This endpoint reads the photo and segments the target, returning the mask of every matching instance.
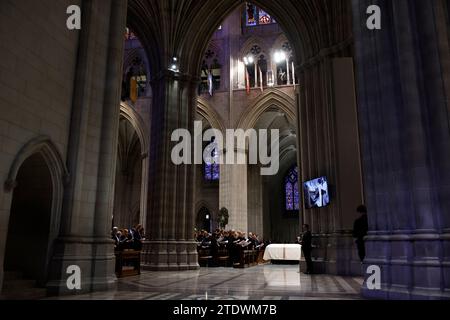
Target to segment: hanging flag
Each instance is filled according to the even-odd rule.
[[[269,70],[267,73],[267,86],[269,87],[273,87],[274,85],[274,79],[273,70]]]
[[[138,97],[138,85],[136,77],[132,77],[130,81],[130,100],[134,103],[137,101]]]
[[[261,92],[264,92],[263,85],[263,74],[261,68],[259,68],[260,80],[260,84]]]
[[[296,85],[295,70],[294,62],[292,62],[292,75],[294,88],[295,90]]]
[[[250,78],[249,73],[247,67],[246,70],[246,88],[247,94],[250,94]]]
[[[208,71],[208,82],[209,92],[210,96],[213,96],[213,76],[211,71]]]

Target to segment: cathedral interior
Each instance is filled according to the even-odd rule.
[[[249,2],[238,0],[0,0],[0,298],[105,299],[198,299],[208,291],[211,296],[241,299],[285,298],[410,300],[414,299],[450,299],[450,4],[448,0],[256,0]],[[313,275],[297,272],[307,265],[303,256],[297,265],[256,261],[250,268],[211,267],[199,237],[229,230],[262,244],[297,244],[306,224],[310,228]],[[229,130],[260,133],[258,140],[274,157],[273,140],[265,143],[260,132],[278,133],[276,174],[261,175],[267,163],[251,162],[232,164],[222,160],[230,153],[250,159],[251,141],[227,149]],[[123,258],[111,236],[113,232],[135,231],[139,225],[139,275],[120,277],[117,272],[118,257]],[[204,139],[198,148],[213,161],[173,163],[174,131],[194,132],[199,125]],[[367,231],[363,238],[364,257],[355,234],[355,221],[360,217],[362,204],[367,210]],[[69,28],[69,5],[81,8],[80,28]],[[68,284],[68,271],[75,265],[80,271],[80,286],[74,290]],[[317,184],[326,182],[326,193],[310,194]],[[378,284],[371,286],[373,272],[378,272]],[[194,137],[186,144],[194,146]]]

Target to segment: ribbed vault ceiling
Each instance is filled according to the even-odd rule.
[[[177,56],[180,60],[181,72],[194,76],[199,75],[201,58],[213,33],[228,14],[245,2],[240,0],[129,0],[128,25],[136,32],[143,44],[148,54],[152,71],[155,76],[166,68],[172,56]],[[254,0],[253,3],[261,7],[274,16],[284,30],[294,49],[299,64],[318,54],[323,50],[348,39],[351,35],[351,0],[285,0],[281,1],[267,0]]]

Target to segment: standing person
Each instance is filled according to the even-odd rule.
[[[357,208],[357,211],[361,216],[355,220],[354,224],[353,233],[353,237],[357,240],[355,240],[357,247],[359,257],[362,263],[364,260],[366,252],[365,251],[365,243],[364,239],[367,235],[368,231],[368,224],[367,209],[363,204]]]
[[[305,274],[312,274],[313,272],[313,267],[311,255],[312,251],[312,236],[309,225],[304,223],[303,228],[303,235],[301,240],[302,250],[305,257],[306,262],[307,266],[307,270],[306,270]]]

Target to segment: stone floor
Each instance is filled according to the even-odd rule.
[[[311,276],[298,273],[298,265],[272,265],[268,264],[246,269],[218,268],[203,268],[197,271],[179,272],[144,272],[139,276],[121,279],[118,282],[116,291],[100,292],[68,297],[61,297],[58,299],[104,300],[234,300],[311,300],[360,299],[360,290],[363,278],[345,277],[326,275],[315,275]]]

